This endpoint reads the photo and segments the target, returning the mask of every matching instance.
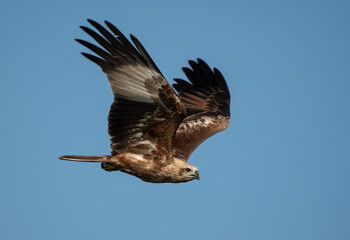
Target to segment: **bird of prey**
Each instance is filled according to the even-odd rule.
[[[101,167],[107,171],[119,171],[136,176],[146,182],[161,183],[169,182],[174,183],[186,182],[200,178],[198,169],[187,162],[191,154],[204,140],[228,127],[230,120],[230,95],[228,87],[221,73],[216,68],[212,70],[203,60],[189,61],[191,68],[182,68],[189,81],[174,79],[176,83],[172,85],[179,94],[176,94],[142,45],[134,36],[130,35],[133,45],[111,22],[105,21],[107,28],[92,20],[87,20],[97,31],[84,26],[80,27],[98,43],[100,47],[83,40],[75,39],[98,56],[85,53],[81,53],[87,58],[101,67],[103,71],[107,76],[114,96],[114,101],[111,106],[108,118],[108,132],[110,136],[112,150],[111,155],[90,156],[64,155],[58,158],[65,160],[88,162],[102,162]]]

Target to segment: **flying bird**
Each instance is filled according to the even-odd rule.
[[[114,97],[114,101],[110,108],[108,119],[108,132],[110,136],[112,150],[111,155],[90,156],[64,155],[58,158],[65,160],[87,162],[101,162],[102,169],[109,171],[119,171],[136,176],[146,182],[161,183],[169,182],[174,183],[186,182],[200,178],[198,169],[187,162],[193,151],[204,141],[211,136],[227,128],[230,121],[230,95],[228,87],[223,76],[216,68],[212,70],[203,60],[189,61],[190,68],[185,67],[183,70],[189,81],[174,79],[176,83],[172,85],[178,93],[171,87],[145,49],[134,36],[130,35],[133,45],[111,22],[105,21],[107,28],[92,20],[87,20],[96,30],[82,26],[80,27],[98,43],[100,47],[80,39],[75,40],[97,54],[81,53],[87,58],[102,68],[103,72],[107,75]]]

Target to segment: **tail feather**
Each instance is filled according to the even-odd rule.
[[[112,161],[111,160],[111,156],[106,155],[94,156],[88,156],[70,155],[63,155],[59,157],[59,159],[64,160],[72,161],[85,162],[114,162]]]

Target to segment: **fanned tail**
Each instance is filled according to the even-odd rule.
[[[59,159],[64,160],[72,161],[85,162],[114,162],[112,161],[111,160],[111,156],[106,155],[94,156],[88,156],[70,155],[63,155],[59,157]]]

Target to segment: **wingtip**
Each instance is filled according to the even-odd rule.
[[[108,21],[106,20],[104,21],[107,26],[114,34],[118,36],[118,37],[123,36],[122,32],[114,25]]]
[[[97,21],[95,21],[91,19],[87,18],[87,21],[91,24],[95,23]]]
[[[194,63],[196,62],[192,60],[188,60],[189,65],[193,64]]]
[[[79,26],[80,28],[86,32],[87,28],[88,30],[89,28],[85,26],[80,25],[82,26]]]
[[[130,34],[131,41],[132,40],[135,44],[135,42],[139,44],[140,44],[137,38],[132,34]]]
[[[214,73],[218,73],[222,75],[220,71],[215,67],[213,69]]]
[[[199,58],[197,58],[197,61],[199,65],[208,65],[203,59]]]
[[[105,20],[104,22],[108,27],[111,26],[115,26],[108,21],[109,20]]]
[[[86,20],[93,26],[98,29],[103,28],[101,25],[101,24],[98,23],[98,22],[91,19]]]
[[[73,39],[80,44],[84,45],[85,46],[89,44],[87,41],[80,39]]]

